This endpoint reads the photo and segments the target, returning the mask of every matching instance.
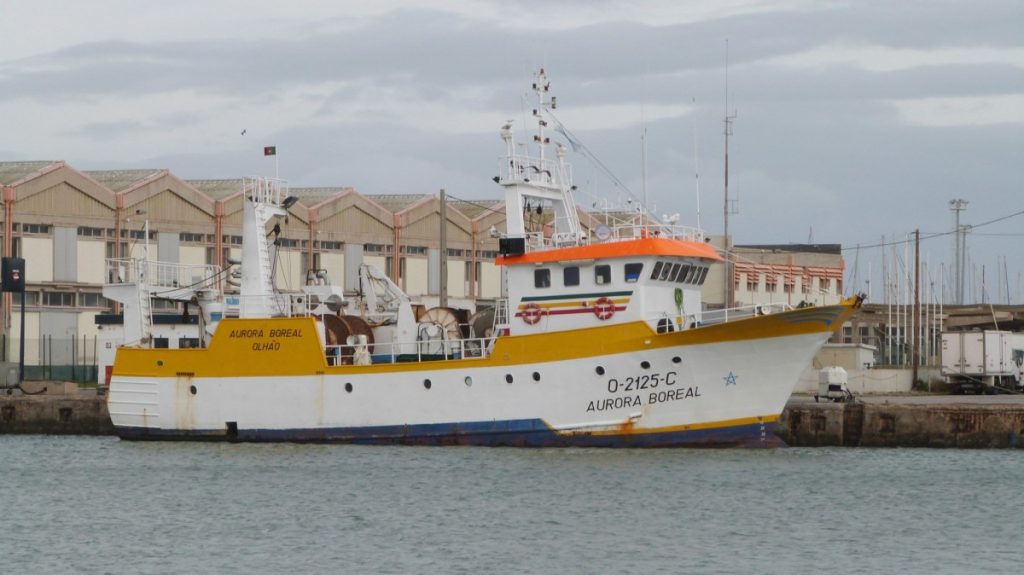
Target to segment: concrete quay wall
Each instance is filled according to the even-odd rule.
[[[1024,448],[1024,403],[1016,397],[998,398],[988,401],[946,396],[901,396],[888,398],[872,397],[849,403],[816,403],[805,398],[791,399],[775,429],[776,435],[792,446],[912,447],[999,448]]]
[[[851,403],[816,402],[808,396],[794,396],[788,403],[774,431],[777,435],[790,446],[917,447],[1002,448],[1024,448],[1024,396],[927,396],[901,395],[897,396],[864,396]],[[104,396],[82,392],[70,394],[36,395],[0,395],[0,434],[114,435]]]
[[[114,435],[114,428],[110,421],[105,397],[89,394],[24,396],[0,395],[0,434],[46,434],[69,435]]]

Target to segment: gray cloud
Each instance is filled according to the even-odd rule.
[[[563,110],[617,104],[638,123],[642,105],[697,105],[689,116],[648,122],[648,191],[659,212],[683,211],[685,221],[694,222],[693,129],[698,128],[704,223],[713,233],[721,229],[722,147],[725,39],[730,38],[730,104],[738,110],[731,156],[733,190],[741,196],[741,213],[732,224],[739,243],[805,241],[812,225],[816,241],[871,242],[886,234],[948,228],[947,199],[960,196],[972,201],[967,217],[976,222],[1022,208],[1024,129],[1013,123],[978,126],[925,127],[906,123],[891,101],[1024,93],[1021,67],[997,63],[937,64],[880,72],[844,65],[800,69],[768,64],[772,58],[799,54],[823,46],[878,46],[922,50],[954,48],[1023,48],[1024,3],[1010,1],[970,5],[959,2],[882,2],[812,5],[812,10],[750,13],[691,23],[654,26],[631,22],[604,23],[559,30],[513,28],[426,9],[397,11],[339,31],[331,20],[298,26],[292,38],[204,39],[159,43],[95,41],[0,65],[0,102],[37,101],[54,105],[187,90],[239,102],[282,102],[282,91],[293,86],[333,86],[332,91],[309,98],[309,115],[284,131],[259,136],[279,148],[281,171],[296,185],[352,185],[366,193],[430,193],[444,186],[454,197],[494,197],[499,191],[490,181],[502,146],[496,134],[439,134],[384,114],[342,123],[332,119],[357,97],[372,97],[375,91],[399,92],[411,101],[448,105],[452,94],[479,87],[479,98],[459,104],[494,116],[494,128],[517,111],[531,70],[546,64]],[[219,178],[267,172],[263,157],[231,150],[207,155],[177,149],[146,158],[103,157],[102,146],[93,146],[75,156],[61,152],[74,165],[87,169],[163,165],[184,178]],[[573,125],[572,129],[639,195],[641,187],[640,128],[608,131]],[[170,128],[201,127],[198,116],[157,114],[154,118],[72,124],[71,132],[98,140],[139,137]],[[583,187],[579,200],[611,187],[583,158],[573,159]],[[538,6],[526,3],[502,5],[511,20],[526,21]],[[978,236],[976,253],[1007,254],[1005,246]],[[1024,260],[1014,251],[1010,267],[1024,268]],[[9,157],[20,157],[13,143],[3,142]]]

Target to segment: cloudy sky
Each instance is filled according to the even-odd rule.
[[[1018,0],[969,2],[783,0],[649,1],[420,1],[96,0],[4,0],[0,5],[0,160],[64,160],[81,169],[166,168],[187,179],[273,175],[275,165],[262,156],[262,146],[277,145],[281,176],[297,186],[352,186],[366,194],[435,192],[440,188],[465,199],[498,197],[492,181],[502,149],[498,128],[509,118],[524,128],[524,96],[536,67],[545,66],[559,101],[559,117],[638,198],[645,190],[655,213],[681,213],[683,223],[696,224],[696,163],[699,167],[702,222],[710,233],[721,234],[727,41],[729,113],[737,114],[730,146],[730,191],[739,196],[739,213],[729,221],[737,243],[841,243],[846,247],[904,237],[918,227],[925,235],[952,229],[948,200],[959,197],[971,202],[962,220],[973,225],[1024,210],[1024,4]],[[1024,215],[974,229],[969,251],[978,281],[984,263],[989,299],[1022,301]],[[621,202],[624,196],[588,157],[573,157],[580,203]],[[860,285],[871,275],[873,300],[881,300],[880,248],[845,251],[853,282]],[[935,272],[952,259],[952,239],[943,236],[921,244]],[[646,188],[642,136],[646,130]]]

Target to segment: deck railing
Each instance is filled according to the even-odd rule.
[[[221,278],[221,266],[206,264],[183,264],[157,261],[135,258],[106,259],[106,281],[108,285],[145,283],[153,294],[165,293],[162,297],[173,298],[173,294],[179,291],[183,293],[207,289],[218,289]]]
[[[520,182],[538,185],[545,185],[558,187],[572,181],[571,174],[571,167],[566,164],[564,174],[560,175],[560,163],[555,159],[546,159],[542,160],[533,156],[516,154],[512,156],[505,156],[499,159],[499,177],[501,182]]]
[[[494,338],[463,338],[452,340],[433,340],[398,342],[389,342],[369,344],[363,349],[358,345],[333,345],[325,346],[325,352],[329,365],[350,365],[368,361],[374,364],[434,361],[439,360],[460,360],[484,358],[489,356]]]

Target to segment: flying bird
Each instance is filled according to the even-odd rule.
[[[245,135],[247,131],[246,129],[243,129],[241,133],[241,135]]]

